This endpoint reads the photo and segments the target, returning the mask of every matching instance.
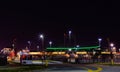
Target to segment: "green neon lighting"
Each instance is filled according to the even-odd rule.
[[[84,47],[72,48],[55,48],[57,47],[53,48],[47,48],[47,50],[66,50],[70,49],[74,50],[78,49],[77,50],[87,49],[86,50],[99,48],[99,46],[90,46],[88,47]]]

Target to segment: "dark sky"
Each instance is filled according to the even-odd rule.
[[[102,37],[100,38],[103,38],[104,43],[108,37],[112,43],[113,41],[116,45],[116,46],[120,47],[119,42],[120,44],[119,24],[120,24],[119,17],[120,15],[119,6],[118,2],[101,0],[93,1],[84,0],[82,1],[58,1],[54,0],[56,1],[38,1],[10,2],[12,1],[7,2],[7,1],[2,3],[0,7],[0,48],[11,45],[13,39],[16,38],[18,47],[22,47],[25,45],[26,45],[27,40],[29,40],[33,42],[33,45],[35,45],[39,42],[39,38],[38,35],[42,33],[45,35],[46,43],[46,45],[48,41],[51,40],[55,43],[53,44],[57,46],[63,45],[63,38],[64,40],[63,34],[69,32],[67,31],[72,30],[72,34],[73,36],[76,40],[76,44],[85,45],[90,44],[93,42],[97,42],[97,38]]]

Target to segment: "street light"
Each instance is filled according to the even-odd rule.
[[[119,47],[119,51],[120,53],[120,49]]]
[[[78,45],[76,45],[76,52],[77,50],[80,46]]]
[[[115,45],[112,43],[109,45],[112,47]]]
[[[99,50],[101,50],[101,43],[102,39],[100,38],[98,38],[99,44],[99,48],[100,46]]]
[[[42,34],[41,33],[40,37],[42,41],[42,50],[44,50],[44,35]]]
[[[12,46],[14,50],[15,45],[13,43]]]
[[[114,47],[114,44],[112,42],[110,45],[111,49],[110,49],[112,52],[112,48]]]
[[[49,41],[50,49],[52,45],[52,41]]]
[[[72,31],[69,31],[69,46],[71,46],[71,35]]]
[[[40,38],[44,38],[43,33],[42,35],[41,33]]]
[[[29,47],[30,50],[31,43],[32,42],[28,41]]]
[[[113,54],[112,49],[114,46],[114,44],[112,43],[110,43],[110,48],[111,46],[110,51],[111,59],[111,63],[112,65],[114,63],[113,56],[114,58]]]
[[[37,45],[37,49],[39,52],[39,45]]]
[[[101,43],[102,39],[100,38],[98,38],[99,44],[100,47],[101,45]]]
[[[81,46],[77,45],[76,44],[76,48],[79,48]]]
[[[43,50],[42,55],[43,53],[42,59],[42,63],[43,65],[43,60],[45,60],[45,56],[44,47],[44,35],[42,34],[41,33],[40,38],[42,41],[42,52]]]

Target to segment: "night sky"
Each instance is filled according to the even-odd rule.
[[[45,35],[45,40],[46,46],[48,45],[48,41],[53,41],[53,45],[58,47],[59,46],[63,46],[64,40],[64,33],[68,34],[68,31],[71,30],[72,32],[72,37],[75,42],[74,43],[74,44],[78,44],[81,46],[89,45],[95,43],[97,43],[97,38],[99,38],[99,37],[103,39],[103,45],[106,46],[107,42],[107,38],[109,38],[110,42],[111,42],[115,43],[116,47],[120,48],[120,36],[119,27],[120,21],[119,19],[120,15],[119,6],[118,2],[101,0],[97,1],[90,1],[86,0],[80,1],[58,1],[54,0],[56,1],[27,1],[21,2],[23,1],[17,2],[10,2],[12,1],[7,2],[3,2],[0,7],[0,49],[4,47],[8,47],[11,46],[13,39],[16,39],[17,47],[18,48],[23,48],[27,45],[27,41],[29,40],[32,42],[32,46],[35,48],[36,45],[39,45],[40,41],[39,36],[41,33]]]

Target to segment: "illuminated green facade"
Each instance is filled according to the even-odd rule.
[[[77,50],[78,51],[85,50],[89,50],[98,49],[100,47],[98,46],[90,46],[86,47],[80,47],[68,48],[61,47],[57,48],[56,47],[52,48],[54,47],[50,48],[51,47],[47,48],[47,51],[65,51],[69,49],[73,50],[73,51]]]

